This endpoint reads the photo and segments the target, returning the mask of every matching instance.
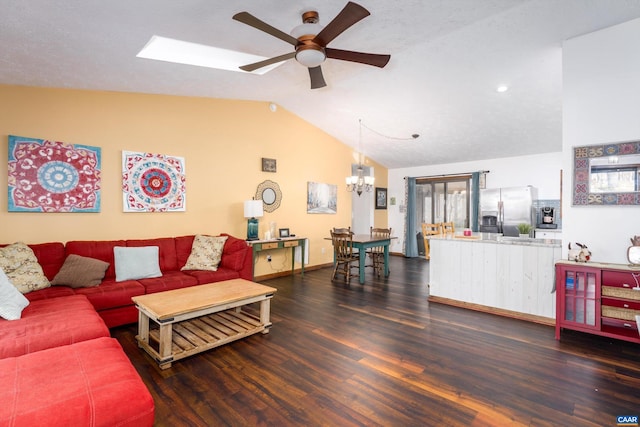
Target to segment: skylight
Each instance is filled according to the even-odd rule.
[[[172,39],[154,35],[136,56],[142,58],[157,60],[176,63],[199,66],[245,73],[240,66],[262,61],[269,58],[220,48],[194,43]],[[261,68],[251,73],[261,75],[279,66],[283,63],[281,62],[270,65]]]

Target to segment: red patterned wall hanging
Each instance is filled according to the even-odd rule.
[[[55,141],[9,135],[8,170],[8,212],[99,212],[101,197],[100,187],[101,183],[101,148]]]
[[[123,204],[123,212],[155,212],[186,211],[185,163],[184,158],[157,154],[122,151]]]

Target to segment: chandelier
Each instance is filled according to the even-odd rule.
[[[346,187],[348,192],[356,192],[360,196],[364,191],[369,192],[373,191],[374,180],[374,176],[364,176],[363,157],[361,148],[362,140],[362,123],[360,118],[359,123],[359,163],[357,169],[357,175],[350,176],[346,178]]]

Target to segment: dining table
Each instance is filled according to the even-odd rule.
[[[368,234],[354,234],[352,237],[352,247],[358,250],[359,255],[359,283],[364,284],[365,273],[366,249],[374,247],[383,247],[384,261],[384,273],[385,277],[389,277],[389,249],[391,240],[397,238],[392,236],[387,238],[381,237],[373,237]],[[335,254],[334,256],[334,264],[335,262]]]

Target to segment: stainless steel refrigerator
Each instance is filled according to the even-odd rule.
[[[502,233],[505,235],[518,236],[517,225],[521,223],[525,223],[535,226],[535,214],[534,203],[538,198],[538,192],[536,188],[531,186],[524,187],[514,187],[490,189],[485,189],[480,191],[479,228],[480,232],[487,232]]]

